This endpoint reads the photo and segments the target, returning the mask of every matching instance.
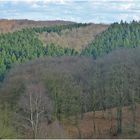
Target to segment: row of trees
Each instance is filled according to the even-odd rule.
[[[87,26],[91,24],[88,24],[84,23],[86,24],[78,23],[73,23],[75,24],[62,25],[58,25],[51,27],[42,27],[44,28],[40,27],[35,27],[34,29],[34,26],[31,30],[35,31],[37,33],[48,32],[46,33],[55,32],[59,34],[60,34],[62,30],[68,29],[71,30],[74,28],[86,27]]]

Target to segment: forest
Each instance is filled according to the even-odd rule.
[[[54,56],[59,55],[57,56],[66,55],[74,55],[77,53],[74,49],[66,48],[64,49],[60,47],[58,47],[54,44],[52,43],[46,46],[43,46],[43,44],[39,39],[37,35],[37,33],[46,32],[55,32],[59,33],[62,30],[67,29],[71,30],[73,28],[78,28],[81,26],[87,26],[87,24],[71,24],[69,25],[61,25],[53,27],[41,27],[26,29],[22,29],[21,31],[17,31],[13,33],[9,33],[3,34],[0,35],[0,80],[3,80],[6,70],[10,68],[12,63],[21,63],[27,61],[25,60],[30,60],[34,58],[36,58],[47,55],[48,56]]]
[[[64,25],[57,25],[49,27],[34,27],[21,29],[17,31],[0,34],[0,113],[0,138],[84,138],[140,138],[140,127],[139,123],[140,119],[140,65],[139,63],[140,59],[140,23],[135,21],[128,23],[122,21],[119,23],[114,23],[110,25],[98,25],[99,30],[97,32],[97,26],[90,24],[81,24],[76,23]],[[65,45],[66,42],[78,41],[83,40],[84,36],[83,31],[88,37],[83,41],[86,42],[83,47],[79,42],[76,47],[68,44]],[[61,36],[65,41],[61,44]],[[74,34],[76,34],[75,38],[70,37]],[[96,30],[91,30],[91,28],[96,28]],[[68,34],[66,40],[65,39],[66,34]]]

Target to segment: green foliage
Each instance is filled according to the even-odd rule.
[[[67,29],[78,28],[82,26],[86,26],[89,24],[72,24],[68,25],[63,25],[51,27],[46,27],[23,29],[21,31],[17,31],[12,33],[2,34],[0,36],[0,81],[2,81],[4,77],[6,70],[10,68],[13,63],[22,63],[29,60],[47,55],[49,56],[53,56],[72,55],[76,55],[77,53],[74,49],[70,49],[66,48],[64,49],[53,44],[48,45],[47,47],[43,46],[43,44],[39,39],[37,33],[46,32],[55,32],[59,33],[62,30]]]
[[[11,111],[16,112],[15,107],[17,110],[20,95],[24,93],[25,86],[30,83],[35,82],[42,82],[45,86],[45,93],[48,94],[49,98],[53,104],[53,118],[60,120],[64,117],[67,118],[74,115],[76,119],[76,126],[79,115],[88,111],[103,110],[105,111],[108,108],[117,107],[118,111],[118,124],[120,130],[121,126],[122,107],[126,105],[131,105],[134,113],[135,111],[135,102],[140,101],[140,72],[139,74],[140,66],[139,64],[140,60],[140,49],[135,47],[140,47],[140,24],[136,22],[129,24],[120,22],[120,24],[116,23],[112,24],[107,30],[97,37],[95,41],[91,43],[87,49],[83,50],[82,55],[92,56],[96,58],[110,52],[119,47],[126,48],[114,51],[108,55],[99,58],[95,60],[91,58],[82,57],[71,57],[78,54],[74,49],[63,48],[54,44],[50,44],[45,47],[38,38],[37,33],[44,32],[56,32],[60,33],[61,30],[68,28],[79,27],[76,23],[75,25],[58,26],[50,28],[39,28],[25,29],[13,33],[3,34],[0,35],[0,80],[3,80],[6,70],[10,68],[13,63],[19,63],[20,65],[12,69],[0,88],[1,98],[1,104],[7,102],[13,110]],[[11,123],[12,113],[8,107],[0,107],[0,138],[15,138],[15,133]],[[36,58],[46,56],[62,56],[64,57],[43,58],[23,64],[21,65],[20,63]],[[72,56],[67,58],[65,55]],[[133,120],[135,120],[135,116],[134,114]],[[135,122],[134,127],[135,129]]]
[[[67,48],[63,48],[59,46],[54,45],[56,44],[50,43],[52,44],[47,45],[46,50],[46,55],[49,56],[65,56],[63,55],[72,56],[78,54],[78,52],[77,52],[73,49]]]
[[[60,120],[63,117],[67,118],[68,117],[74,115],[80,111],[80,103],[79,98],[80,94],[79,94],[81,89],[76,85],[73,78],[72,77],[65,74],[56,74],[55,72],[55,74],[48,76],[45,79],[46,88],[48,89],[48,93],[52,100],[54,105],[54,116],[58,119]]]
[[[88,24],[84,23],[86,24],[78,23],[76,24],[75,22],[74,24],[62,25],[57,25],[53,27],[44,27],[32,28],[31,30],[35,31],[36,33],[49,32],[47,33],[54,32],[55,32],[59,34],[61,31],[67,29],[72,30],[72,28],[76,28],[83,27],[90,25],[91,24]]]
[[[45,88],[45,93],[51,102],[52,112],[49,117],[51,123],[54,119],[61,120],[68,118],[71,120],[71,118],[75,118],[75,126],[79,127],[78,124],[79,116],[82,116],[83,113],[87,112],[100,110],[105,111],[110,108],[117,107],[117,112],[118,132],[122,132],[122,108],[126,105],[132,106],[133,115],[135,112],[135,104],[140,98],[140,72],[139,74],[140,66],[139,62],[140,60],[139,52],[140,54],[140,48],[136,48],[130,49],[126,48],[122,49],[116,50],[109,54],[103,57],[99,58],[95,60],[88,57],[65,57],[67,56],[59,57],[50,57],[42,58],[23,64],[17,66],[10,71],[3,83],[2,88],[0,88],[1,98],[2,102],[8,101],[11,107],[12,104],[13,106],[13,102],[17,104],[16,107],[17,107],[21,97],[17,96],[24,93],[21,83],[25,83],[25,87],[31,83],[42,83]],[[133,123],[133,127],[135,131],[135,123]],[[134,114],[133,120],[135,120],[135,116]],[[26,104],[26,102],[23,103]]]
[[[140,23],[135,21],[133,21],[133,22],[129,24],[125,22],[126,23],[121,22],[120,24],[116,23],[110,25],[108,29],[96,37],[96,39],[91,43],[89,45],[86,49],[82,51],[82,55],[93,56],[95,58],[96,58],[103,55],[104,54],[108,53],[115,49],[120,47],[125,48],[132,48],[139,47],[140,45]]]
[[[0,35],[0,70],[0,78],[2,81],[5,72],[7,68],[8,69],[12,67],[10,66],[14,63],[21,63],[27,61],[25,60],[30,60],[34,58],[39,57],[43,55],[45,55],[44,50],[44,48],[41,41],[40,41],[32,31],[28,30],[21,30],[23,31],[18,31],[13,33],[3,34]]]
[[[28,83],[32,81],[44,82],[46,88],[46,92],[50,97],[53,102],[54,106],[54,111],[57,106],[57,111],[54,112],[55,117],[66,116],[71,116],[78,105],[79,109],[77,112],[81,111],[83,113],[88,111],[97,110],[104,110],[108,108],[120,105],[120,98],[121,100],[121,106],[132,103],[131,96],[133,92],[139,100],[139,73],[140,66],[138,65],[140,60],[139,53],[140,51],[138,47],[133,49],[121,49],[101,58],[94,60],[92,58],[82,57],[81,56],[77,57],[65,57],[67,56],[59,57],[49,57],[40,59],[23,64],[25,65],[20,65],[14,69],[12,69],[11,73],[5,82],[3,86],[9,88],[7,93],[5,89],[3,89],[3,94],[5,92],[6,98],[2,100],[8,100],[9,103],[13,104],[14,100],[19,100],[16,97],[21,90],[22,94],[24,91],[21,83]],[[10,85],[10,87],[6,86],[5,85]]]
[[[5,139],[16,138],[16,134],[14,128],[12,126],[12,122],[11,124],[12,120],[11,117],[12,119],[12,113],[6,104],[5,106],[1,107],[3,106],[0,106],[0,139]]]
[[[49,44],[45,47],[38,37],[38,33],[46,32],[50,33],[51,32],[55,32],[59,34],[60,34],[62,30],[83,27],[90,25],[88,24],[71,24],[69,25],[63,25],[51,27],[45,27],[31,28],[20,30],[22,31],[17,31],[13,33],[1,34],[0,37],[0,80],[3,80],[6,70],[10,68],[13,63],[20,63],[36,58],[46,56],[44,55],[51,56],[62,56],[64,55],[71,56],[79,54],[73,49],[65,48],[61,48],[63,47],[53,44]],[[134,21],[130,24],[121,22],[120,24],[116,23],[112,24],[108,29],[96,37],[95,42],[94,40],[91,44],[90,43],[88,48],[84,49],[81,53],[81,55],[92,56],[95,58],[109,52],[119,47],[131,48],[138,47],[140,46],[140,24]]]

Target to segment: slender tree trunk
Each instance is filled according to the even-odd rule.
[[[32,100],[32,96],[30,92],[29,95],[29,100],[30,114],[30,120],[32,129],[33,137],[34,138],[35,138],[34,127],[33,114]]]
[[[113,115],[112,110],[111,108],[109,112],[108,112],[110,116],[109,120],[110,122],[110,134],[112,134],[113,130]]]
[[[122,107],[120,106],[118,107],[117,108],[117,132],[118,134],[122,133]]]
[[[95,118],[95,109],[93,112],[93,134],[96,133],[96,129]]]
[[[133,119],[132,122],[133,120],[132,125],[132,130],[134,134],[136,131],[136,105],[137,104],[133,103],[132,108]]]
[[[78,133],[78,138],[81,139],[81,131],[79,127],[78,116],[76,114],[75,119],[75,125],[77,129]]]

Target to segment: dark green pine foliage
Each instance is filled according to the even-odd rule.
[[[124,48],[132,48],[139,47],[140,45],[140,23],[135,21],[134,21],[129,24],[121,21],[121,23],[115,23],[110,26],[109,27],[108,29],[96,37],[96,39],[92,42],[91,42],[87,48],[83,50],[81,54],[84,55],[89,56],[93,56],[95,58],[99,57],[97,56],[102,56],[104,54],[108,53],[117,48],[123,47]]]
[[[88,24],[71,24],[69,25],[62,25],[50,27],[45,27],[29,28],[18,31],[12,33],[2,34],[0,36],[0,81],[3,79],[5,74],[6,70],[10,68],[13,63],[21,63],[29,60],[47,55],[48,56],[64,56],[62,55],[74,56],[78,54],[74,49],[66,48],[53,44],[50,44],[45,47],[38,37],[38,33],[47,32],[56,32],[60,35],[62,30],[83,27],[90,25]],[[91,43],[90,43],[88,47],[81,52],[81,55],[92,56],[96,58],[110,52],[115,49],[120,47],[125,48],[132,48],[139,47],[140,45],[140,23],[135,21],[134,21],[130,23],[130,24],[122,22],[120,24],[116,23],[112,24],[108,29],[96,37],[96,39]]]
[[[6,70],[10,69],[12,64],[17,63],[21,63],[26,61],[31,60],[35,58],[42,57],[46,55],[49,56],[59,56],[66,55],[70,56],[72,55],[76,55],[77,53],[74,49],[64,48],[57,46],[53,44],[48,45],[47,47],[43,46],[43,43],[39,40],[38,35],[38,33],[45,32],[54,32],[61,33],[59,32],[65,29],[67,29],[78,28],[82,26],[86,26],[90,24],[72,24],[68,25],[64,25],[49,27],[41,27],[22,29],[21,31],[17,31],[12,33],[1,34],[0,37],[0,80],[1,82],[4,78],[4,77]]]
[[[31,28],[31,30],[36,32],[37,33],[48,32],[48,33],[52,32],[56,32],[56,33],[60,34],[61,31],[67,29],[72,30],[74,28],[85,27],[91,24],[88,24],[84,23],[86,24],[78,23],[73,23],[75,24],[62,25],[58,25],[51,27],[37,27],[33,28],[35,27]]]
[[[45,53],[44,49],[43,44],[37,37],[34,33],[33,31],[23,29],[22,31],[18,31],[13,33],[1,34],[0,37],[0,80],[2,80],[4,76],[5,71],[10,68],[13,63],[21,63],[27,61],[25,60],[30,60],[37,57],[44,56],[45,54]]]
[[[78,52],[73,49],[69,48],[62,48],[61,46],[53,44],[52,42],[51,44],[47,45],[46,49],[46,53],[44,53],[48,56],[65,56],[63,55],[70,56],[74,56],[78,54]]]

